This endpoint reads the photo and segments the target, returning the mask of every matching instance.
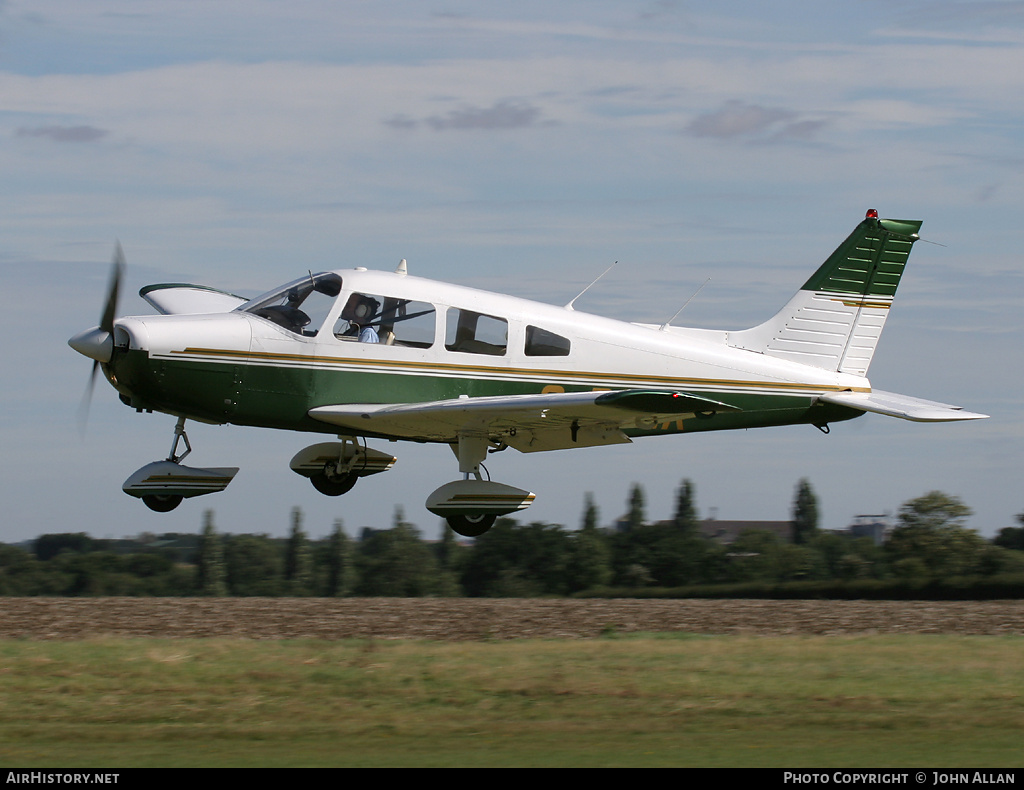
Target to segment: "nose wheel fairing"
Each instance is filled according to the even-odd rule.
[[[183,499],[223,491],[239,471],[237,467],[223,468],[198,468],[188,467],[172,460],[162,460],[145,465],[132,474],[123,485],[124,492],[141,499],[152,509],[162,512],[172,509]]]

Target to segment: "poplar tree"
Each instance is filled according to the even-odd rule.
[[[793,539],[794,544],[806,544],[818,533],[818,511],[817,500],[806,477],[799,481],[792,511]]]
[[[290,535],[287,543],[285,563],[285,576],[287,591],[292,595],[307,595],[311,594],[312,572],[312,556],[307,536],[302,527],[302,510],[296,506],[292,511],[292,523]]]
[[[204,523],[199,542],[198,553],[198,584],[201,594],[205,596],[225,596],[227,592],[223,544],[221,538],[216,532],[213,522],[213,510],[205,510],[204,515]]]
[[[684,479],[679,488],[677,494],[676,508],[674,518],[674,524],[677,529],[687,534],[695,534],[698,530],[698,520],[695,501],[694,485],[690,479]]]
[[[588,492],[586,496],[584,513],[581,529],[572,534],[569,552],[569,560],[566,574],[569,592],[575,592],[606,585],[610,582],[612,574],[611,567],[611,552],[605,537],[598,529],[598,510],[593,500],[592,494]]]
[[[598,509],[594,503],[592,493],[587,492],[585,496],[585,503],[584,512],[581,525],[581,530],[596,530],[598,525]]]
[[[351,542],[343,530],[341,519],[336,519],[328,543],[327,570],[327,583],[326,596],[331,597],[342,597],[349,594],[354,585],[354,563]]]
[[[645,514],[644,510],[645,504],[643,489],[639,484],[634,484],[630,494],[628,515],[627,516],[626,531],[630,531],[639,527],[645,523]]]

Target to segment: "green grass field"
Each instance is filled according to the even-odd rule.
[[[499,642],[162,640],[0,641],[0,765],[7,767],[563,766],[1020,767],[1024,726],[1024,638],[935,636],[779,637],[642,635],[585,640],[530,640]]]

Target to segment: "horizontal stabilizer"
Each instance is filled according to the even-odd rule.
[[[821,394],[820,401],[913,421],[926,422],[970,420],[987,418],[988,415],[966,411],[960,407],[878,390],[870,392],[857,392],[847,391]]]

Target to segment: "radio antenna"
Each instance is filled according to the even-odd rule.
[[[618,261],[615,261],[612,265],[596,278],[565,306],[565,309],[572,311],[574,310],[573,304],[588,291],[594,285],[617,265]]]
[[[685,308],[700,292],[707,284],[712,277],[708,277],[692,296],[688,299],[670,319],[659,328],[663,331],[666,330],[671,324]]]

